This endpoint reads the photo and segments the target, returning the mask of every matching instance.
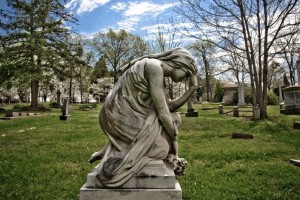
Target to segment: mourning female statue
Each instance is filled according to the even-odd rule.
[[[109,139],[109,143],[100,151],[93,154],[88,162],[93,162],[101,159],[99,166],[102,168],[98,176],[103,184],[108,187],[117,187],[123,184],[146,165],[151,160],[163,160],[170,156],[181,161],[178,157],[177,137],[178,133],[177,127],[171,113],[184,104],[194,92],[197,88],[196,73],[196,68],[193,57],[185,48],[176,48],[163,53],[145,56],[139,58],[132,61],[121,69],[121,73],[117,82],[106,98],[105,102],[99,115],[100,126]],[[165,81],[165,77],[170,77],[175,83],[184,80],[188,82],[189,88],[183,95],[171,101],[166,94]]]

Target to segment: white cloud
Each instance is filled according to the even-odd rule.
[[[121,11],[126,9],[127,5],[124,3],[119,2],[115,4],[111,7],[112,10],[117,11]]]
[[[65,7],[68,9],[75,9],[79,4],[79,8],[77,10],[77,14],[80,14],[86,12],[90,12],[99,7],[106,4],[107,3],[111,1],[109,0],[72,0],[66,4]]]
[[[170,23],[160,23],[162,24],[157,24],[149,26],[145,26],[140,29],[143,30],[147,32],[148,33],[157,33],[159,32],[159,28],[158,27],[165,29],[163,30],[167,30],[170,29],[170,31],[173,27],[177,29],[178,30],[183,30],[183,28],[185,28],[189,29],[194,27],[195,26],[191,23],[178,23],[173,25]]]
[[[160,14],[164,12],[175,5],[174,3],[158,4],[153,3],[150,1],[144,1],[140,2],[134,1],[135,2],[132,1],[127,4],[123,3],[119,3],[115,4],[111,7],[112,10],[117,11],[124,11],[122,14],[124,18],[124,19],[118,22],[117,23],[120,29],[124,29],[128,31],[133,31],[140,20],[145,19],[148,17],[156,17]]]
[[[144,1],[146,2],[130,2],[128,6],[129,9],[126,10],[124,14],[126,16],[130,16],[145,15],[143,16],[149,15],[154,16],[154,17],[165,11],[169,8],[173,7],[175,5],[172,3],[163,4],[161,5],[148,2]]]
[[[134,28],[138,23],[140,21],[140,17],[138,16],[133,16],[131,17],[130,17],[125,20],[124,20],[117,22],[117,23],[119,27],[119,29],[123,29],[128,31],[132,31],[136,29]]]

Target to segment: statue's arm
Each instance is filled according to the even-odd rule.
[[[164,89],[164,78],[162,69],[159,63],[160,62],[158,62],[154,60],[149,61],[151,62],[148,61],[144,71],[146,79],[148,80],[150,93],[152,100],[154,106],[157,114],[157,116],[163,128],[164,128],[171,140],[176,140],[177,128],[174,123],[170,114],[170,112],[166,101]]]
[[[171,100],[168,101],[168,106],[170,111],[172,112],[179,108],[180,107],[190,98],[197,88],[197,79],[196,75],[192,75],[192,73],[189,77],[189,87],[187,91],[181,96],[175,99]]]

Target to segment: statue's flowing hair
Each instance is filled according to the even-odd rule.
[[[132,66],[137,62],[145,58],[151,58],[160,60],[165,62],[170,66],[174,68],[179,68],[183,70],[184,71],[190,71],[192,75],[193,74],[196,74],[197,70],[196,66],[195,66],[194,62],[182,62],[182,57],[187,57],[192,60],[194,60],[193,56],[185,49],[181,47],[178,47],[171,50],[161,53],[143,56],[138,58],[131,61],[120,69],[120,76],[128,69]]]

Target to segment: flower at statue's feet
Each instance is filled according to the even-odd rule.
[[[171,154],[170,153],[167,157],[166,159],[165,157],[165,162],[169,164],[172,168],[175,174],[179,176],[181,176],[185,174],[185,169],[187,165],[187,160],[183,158],[179,158],[178,156]]]

